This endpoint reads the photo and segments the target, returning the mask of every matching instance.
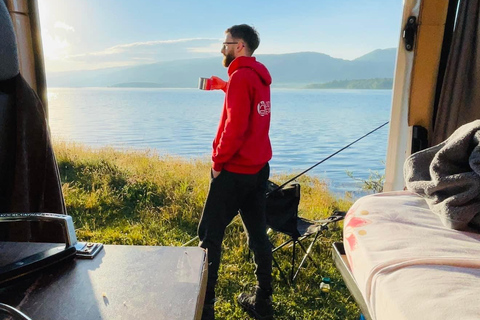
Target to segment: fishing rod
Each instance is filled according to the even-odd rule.
[[[340,149],[327,157],[318,162],[314,165],[287,181],[273,190],[267,193],[266,196],[267,197],[273,193],[281,189],[291,182],[304,174],[322,163],[327,160],[344,150],[357,142],[383,127],[389,123],[389,121],[388,121],[354,141]],[[187,246],[199,238],[196,236],[189,241],[182,245],[182,247],[183,247]],[[236,220],[232,220],[232,222],[228,225],[230,225]],[[239,217],[237,215],[235,218]]]
[[[293,181],[304,174],[322,163],[331,158],[342,151],[371,134],[376,131],[383,127],[389,123],[389,121],[388,121],[371,131],[359,138],[347,145],[332,154],[318,162],[312,166],[302,172],[271,191],[266,194],[267,197],[273,193],[281,189],[287,185],[289,183]]]

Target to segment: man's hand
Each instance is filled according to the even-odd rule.
[[[216,178],[220,175],[221,171],[215,171],[213,168],[212,170],[212,174],[213,178]]]
[[[213,90],[224,90],[227,84],[227,82],[218,77],[214,76],[213,75],[210,79],[211,81],[211,85],[210,89]]]

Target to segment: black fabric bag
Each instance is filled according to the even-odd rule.
[[[297,183],[293,183],[277,190],[279,186],[268,180],[267,190],[266,213],[267,223],[268,227],[274,230],[291,236],[297,239],[300,235],[297,229],[298,206],[300,201],[300,185]]]

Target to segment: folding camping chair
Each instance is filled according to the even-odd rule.
[[[274,257],[273,260],[274,263],[284,280],[293,284],[307,258],[318,268],[317,265],[310,255],[313,246],[316,242],[322,232],[328,229],[328,224],[342,220],[345,216],[345,212],[334,212],[334,214],[323,220],[309,220],[298,216],[298,207],[300,200],[300,185],[297,183],[293,183],[281,188],[277,185],[269,181],[267,192],[267,204],[266,208],[267,220],[267,225],[271,230],[282,233],[290,237],[287,241],[272,249],[273,253],[290,244],[292,244],[291,270],[289,279],[287,277]],[[297,256],[296,248],[297,244],[303,252],[303,257],[295,272],[296,254]],[[309,245],[307,250],[301,242],[313,236],[313,239]]]

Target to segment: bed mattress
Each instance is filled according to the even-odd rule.
[[[472,232],[458,231],[444,227],[439,218],[431,212],[423,198],[406,191],[370,195],[357,200],[346,215],[344,226],[344,245],[351,272],[364,298],[372,318],[382,320],[407,319],[480,319],[480,234]]]

